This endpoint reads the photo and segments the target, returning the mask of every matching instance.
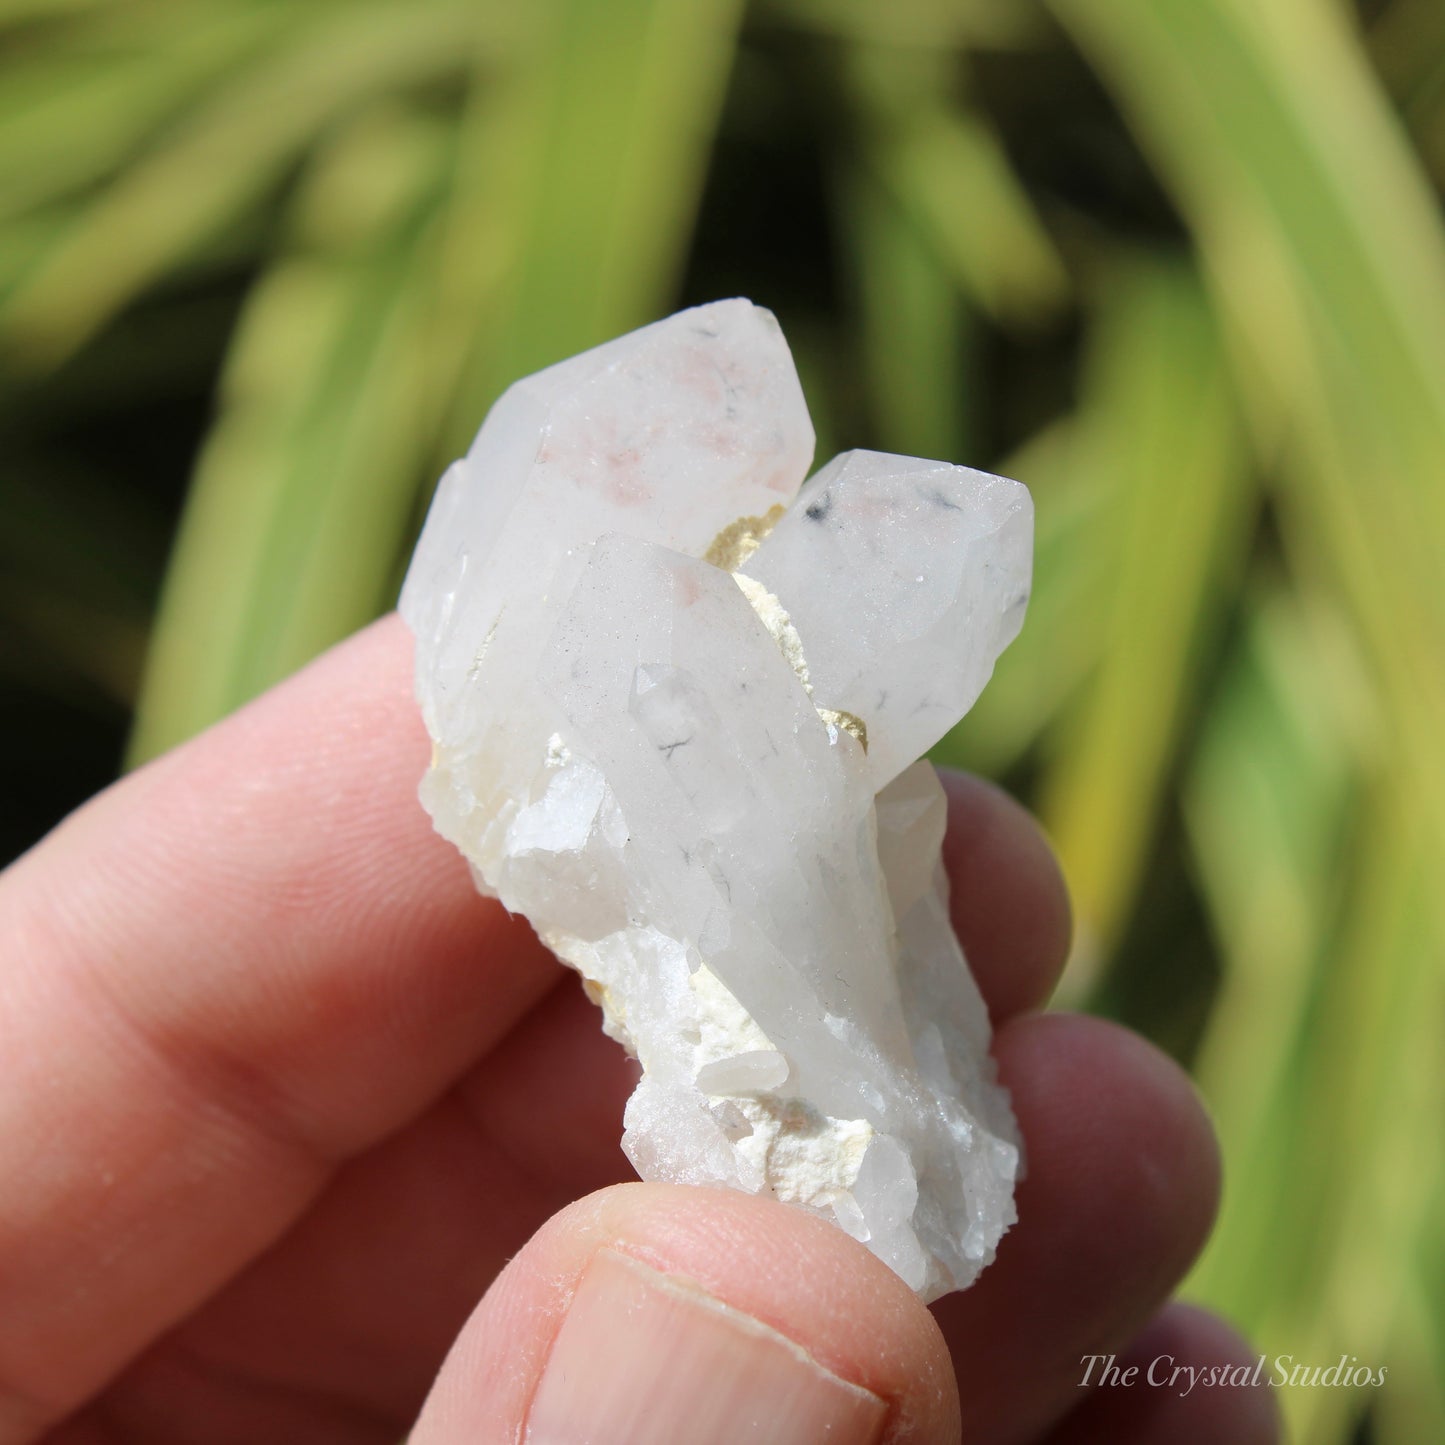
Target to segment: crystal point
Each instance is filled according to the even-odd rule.
[[[969,708],[1022,621],[1030,571],[1031,505],[1021,485],[945,463],[856,451],[837,458],[804,484],[814,439],[787,348],[771,314],[736,299],[686,311],[515,384],[493,408],[468,455],[443,478],[404,588],[401,608],[417,639],[417,692],[436,747],[421,794],[440,831],[465,852],[480,887],[529,917],[546,944],[582,974],[610,1033],[638,1057],[644,1074],[626,1110],[623,1146],[642,1177],[727,1185],[776,1197],[838,1223],[928,1299],[972,1281],[1011,1222],[1020,1144],[1006,1094],[993,1079],[987,1014],[952,930],[940,854],[946,807],[932,765],[915,760]]]

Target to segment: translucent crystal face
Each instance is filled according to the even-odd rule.
[[[771,314],[738,299],[689,310],[517,383],[493,408],[469,454],[443,478],[403,591],[402,610],[417,639],[417,691],[436,749],[421,794],[439,829],[467,854],[479,887],[528,917],[549,947],[583,974],[609,1032],[637,1055],[645,1071],[626,1113],[623,1145],[642,1177],[726,1185],[776,1197],[836,1221],[928,1299],[972,1281],[1011,1222],[1019,1141],[1006,1096],[993,1080],[987,1015],[950,926],[940,852],[946,808],[932,765],[913,761],[970,707],[1022,620],[1030,572],[1031,504],[1018,483],[937,462],[858,451],[837,458],[803,486],[814,438],[787,347]]]

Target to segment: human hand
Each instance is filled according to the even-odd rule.
[[[1028,1147],[1017,1223],[977,1286],[930,1309],[843,1231],[782,1205],[734,1193],[633,1183],[616,1143],[632,1067],[599,1030],[594,1009],[522,922],[475,894],[458,854],[434,834],[414,795],[429,746],[409,694],[409,640],[389,617],[210,732],[103,793],[0,877],[0,1426],[0,1442],[396,1442],[416,1421],[412,1445],[472,1442],[957,1441],[1257,1442],[1275,1438],[1267,1391],[1080,1390],[1083,1356],[1107,1351],[1198,1365],[1246,1359],[1244,1344],[1201,1312],[1161,1305],[1203,1241],[1216,1203],[1218,1164],[1210,1130],[1187,1079],[1133,1034],[1095,1019],[1029,1014],[1049,992],[1067,950],[1067,900],[1047,847],[1019,808],[983,782],[948,779],[955,921],[995,1020],[995,1051]]]

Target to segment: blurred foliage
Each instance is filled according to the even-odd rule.
[[[1297,1438],[1331,1443],[1367,1426],[1382,1445],[1445,1439],[1442,1035],[1445,1022],[1445,400],[1445,9],[1435,0],[1383,0],[1357,9],[1310,0],[536,0],[0,0],[0,443],[0,662],[13,848],[111,771],[131,712],[137,761],[196,731],[389,605],[433,480],[508,380],[686,303],[740,291],[780,312],[816,411],[822,456],[849,444],[944,456],[1021,477],[1038,502],[1037,576],[1029,623],[974,714],[939,753],[1004,778],[1037,806],[1056,839],[1077,900],[1078,944],[1061,995],[1141,1026],[1192,1067],[1217,1117],[1228,1167],[1223,1219],[1190,1289],[1237,1320],[1269,1355],[1389,1364],[1386,1389],[1284,1391]]]

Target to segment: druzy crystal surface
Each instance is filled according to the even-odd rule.
[[[972,1282],[1011,1221],[1020,1145],[1006,1094],[993,1080],[987,1013],[951,928],[942,865],[945,795],[924,753],[969,708],[1022,621],[1030,578],[1032,504],[1020,484],[946,463],[867,452],[840,455],[805,482],[815,439],[790,355],[773,316],[741,299],[688,310],[518,382],[494,405],[470,451],[442,480],[403,590],[402,611],[416,638],[418,694],[435,749],[421,795],[439,830],[466,854],[479,888],[528,918],[602,1008],[604,1028],[639,1058],[644,1073],[626,1109],[623,1147],[643,1178],[726,1185],[774,1197],[837,1222],[928,1299]]]

